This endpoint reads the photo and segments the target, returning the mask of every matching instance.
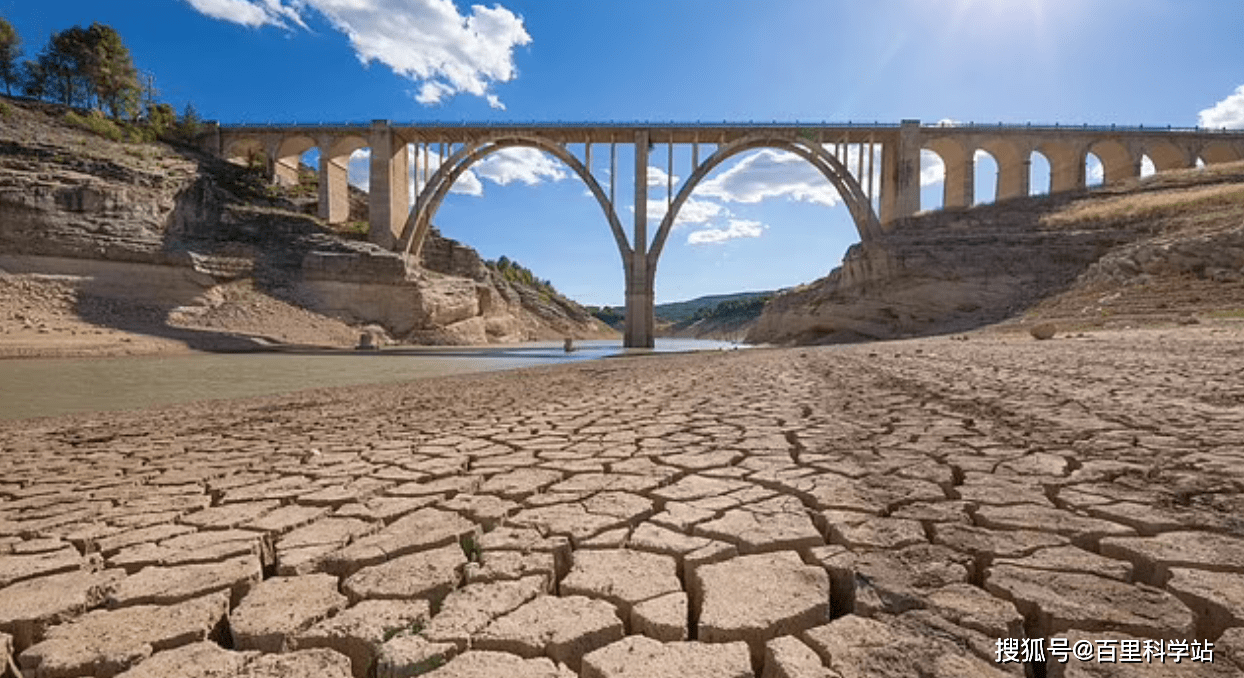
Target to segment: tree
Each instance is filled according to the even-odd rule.
[[[109,26],[95,22],[86,31],[84,48],[85,58],[80,62],[95,95],[100,103],[107,106],[112,117],[119,118],[123,113],[130,117],[137,115],[141,92],[137,72],[128,49],[118,33]]]
[[[199,133],[201,125],[201,121],[192,103],[187,103],[180,121],[178,131],[180,136],[187,141],[193,140]]]
[[[176,125],[176,113],[172,106],[166,103],[160,103],[156,104],[149,104],[147,108],[147,115],[148,121],[157,136],[163,137],[171,132]]]
[[[18,58],[21,53],[21,41],[16,31],[10,23],[0,16],[0,79],[3,83],[7,94],[12,96],[12,86],[21,84],[21,70],[18,63]]]
[[[28,60],[22,64],[20,76],[20,86],[26,96],[42,100],[47,94],[47,75],[40,62]]]
[[[91,103],[91,83],[88,75],[91,58],[90,35],[86,29],[76,26],[52,35],[46,48],[39,56],[39,64],[45,76],[47,96],[67,106],[83,106]]]

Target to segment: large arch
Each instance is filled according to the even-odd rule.
[[[262,139],[255,136],[230,137],[222,150],[223,157],[229,162],[244,166],[250,165],[253,159],[263,158],[264,166],[267,166],[267,153]]]
[[[596,198],[606,215],[625,267],[629,270],[631,249],[612,203],[586,166],[561,145],[535,135],[516,133],[501,133],[464,146],[444,161],[417,197],[415,207],[408,217],[399,240],[399,251],[418,256],[436,212],[456,180],[472,166],[486,157],[506,148],[521,147],[535,148],[548,153],[563,162],[577,174]]]
[[[778,137],[763,133],[747,136],[720,147],[688,177],[662,219],[649,251],[647,273],[650,281],[654,279],[656,267],[661,251],[681,208],[701,181],[715,168],[729,158],[744,152],[761,148],[770,148],[787,151],[804,158],[826,177],[839,193],[851,213],[861,240],[869,239],[880,230],[880,224],[869,198],[847,168],[821,145],[796,138]]]

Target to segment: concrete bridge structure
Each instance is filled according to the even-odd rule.
[[[425,123],[402,125],[377,120],[368,125],[213,125],[201,140],[205,150],[240,164],[262,158],[276,183],[296,184],[301,156],[311,149],[319,149],[319,215],[334,224],[345,221],[348,214],[348,162],[355,150],[370,149],[369,238],[377,244],[417,257],[436,213],[455,181],[475,164],[495,152],[514,147],[535,148],[550,154],[576,173],[599,202],[622,259],[626,284],[625,347],[652,347],[654,282],[658,260],[680,209],[703,178],[729,158],[754,149],[769,148],[791,152],[807,161],[835,187],[851,214],[861,239],[866,241],[920,210],[921,151],[934,152],[945,164],[943,209],[965,208],[975,203],[975,160],[980,150],[993,156],[998,168],[995,201],[1030,195],[1033,155],[1040,154],[1049,162],[1049,193],[1084,189],[1089,153],[1101,160],[1106,185],[1139,176],[1146,156],[1158,172],[1244,160],[1244,131],[1194,129],[1039,126],[927,125],[910,119],[898,124],[751,123],[482,124]],[[618,145],[633,146],[633,222],[629,239],[617,207]],[[665,215],[650,238],[648,224],[649,164],[666,150],[667,191]],[[676,146],[690,146],[691,167],[678,187],[673,185]],[[592,152],[608,154],[610,171],[607,188],[593,174]],[[421,148],[412,167],[410,144]]]

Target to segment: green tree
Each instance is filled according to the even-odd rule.
[[[87,30],[76,26],[52,35],[46,48],[39,56],[39,64],[45,76],[46,96],[67,106],[85,106],[91,103],[92,89],[89,77],[89,64],[92,58],[90,46],[91,38]]]
[[[26,96],[42,100],[47,94],[47,75],[40,62],[28,60],[22,64],[20,79],[20,85],[23,92]]]
[[[13,85],[21,85],[21,70],[17,59],[21,54],[21,41],[16,31],[10,23],[0,16],[0,79],[3,83],[7,94],[12,95]]]
[[[201,121],[192,103],[187,103],[178,126],[178,134],[185,140],[189,141],[199,134],[201,125]]]
[[[147,118],[156,135],[162,137],[171,133],[175,128],[177,121],[176,113],[172,106],[166,103],[159,103],[155,104],[149,104],[147,110]]]
[[[109,26],[95,22],[85,31],[85,57],[80,63],[95,95],[100,103],[108,108],[111,116],[118,119],[124,113],[128,118],[137,115],[141,93],[137,70],[134,65],[129,51],[118,33]]]

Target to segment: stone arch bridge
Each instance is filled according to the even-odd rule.
[[[312,149],[319,149],[319,215],[333,223],[345,222],[348,214],[348,161],[355,151],[370,149],[369,236],[374,243],[417,256],[439,206],[458,177],[490,154],[511,147],[536,148],[557,158],[578,175],[600,204],[621,256],[626,282],[625,347],[652,347],[654,280],[659,257],[681,207],[701,181],[726,159],[756,148],[785,150],[806,160],[837,189],[865,241],[920,210],[920,153],[929,150],[941,158],[945,167],[943,209],[965,208],[975,202],[975,159],[981,151],[994,157],[998,169],[995,201],[1030,195],[1032,157],[1039,154],[1048,161],[1051,193],[1085,188],[1088,155],[1100,159],[1106,185],[1139,176],[1146,157],[1159,172],[1244,159],[1244,131],[1192,129],[1038,126],[924,125],[909,119],[900,124],[616,124],[462,124],[426,123],[402,125],[377,120],[368,125],[211,125],[200,141],[214,155],[237,162],[264,161],[275,183],[296,183],[301,155]],[[665,150],[668,180],[665,215],[650,238],[647,219],[650,157]],[[617,149],[620,144],[634,147],[633,223],[629,239],[617,206]],[[674,186],[676,146],[689,146],[692,166],[679,186]],[[609,157],[608,186],[599,182],[593,171],[592,151]],[[411,155],[408,146],[415,145],[422,152]]]

